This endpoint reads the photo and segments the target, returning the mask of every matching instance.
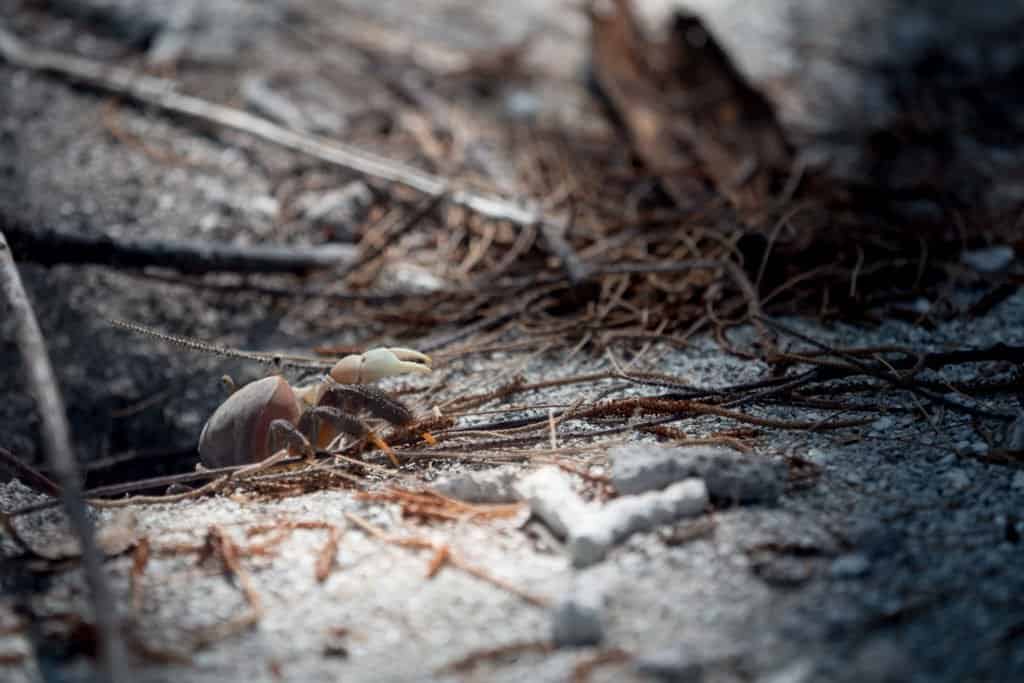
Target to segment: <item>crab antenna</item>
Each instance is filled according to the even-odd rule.
[[[219,355],[225,357],[253,361],[272,366],[276,369],[291,368],[322,370],[331,366],[331,362],[321,362],[313,360],[296,360],[280,354],[270,354],[241,350],[214,344],[190,337],[168,333],[138,323],[110,318],[105,318],[111,325],[134,332],[170,342],[191,350]]]

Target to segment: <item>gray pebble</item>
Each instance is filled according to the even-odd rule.
[[[296,199],[296,206],[304,218],[319,224],[330,226],[334,232],[333,239],[340,241],[354,241],[356,228],[365,218],[373,203],[373,192],[364,181],[355,181],[343,187],[325,192],[312,191],[304,193]]]
[[[889,416],[885,416],[875,420],[871,425],[872,431],[882,433],[888,432],[890,430],[895,426],[895,420]]]
[[[1014,249],[1006,244],[961,252],[961,262],[966,265],[980,272],[988,273],[1001,271],[1011,264],[1015,257]]]
[[[1020,452],[1024,451],[1024,411],[1018,411],[1018,415],[1008,427],[1004,440],[1004,446],[1005,450],[1013,452]]]
[[[692,650],[685,646],[681,645],[638,657],[634,662],[633,667],[639,674],[649,677],[655,680],[670,683],[696,683],[703,679],[705,668]]]
[[[460,501],[472,503],[510,503],[518,501],[519,497],[514,488],[514,484],[518,473],[515,468],[497,468],[491,470],[467,472],[445,478],[435,483],[433,487],[437,492]]]
[[[528,503],[532,514],[543,521],[553,532],[562,538],[568,538],[572,530],[579,529],[593,512],[592,506],[588,505],[574,490],[570,476],[558,467],[546,466],[531,473],[518,482],[514,488],[519,497]]]
[[[917,671],[904,646],[886,637],[876,636],[863,645],[850,661],[850,680],[884,683],[896,683],[910,680]]]
[[[557,647],[577,647],[597,645],[604,639],[605,592],[592,577],[580,575],[571,589],[554,608],[552,626],[552,639]]]
[[[969,475],[961,469],[952,469],[941,476],[941,487],[944,493],[959,493],[964,491],[969,488],[971,481]]]
[[[846,579],[857,578],[866,575],[870,570],[870,561],[867,556],[859,553],[851,553],[836,558],[832,563],[830,569],[830,574],[833,578],[842,579]]]
[[[621,494],[636,494],[658,489],[685,478],[696,477],[704,479],[710,498],[724,502],[773,502],[781,495],[783,488],[783,476],[779,468],[769,461],[726,448],[706,446],[674,447],[649,444],[629,444],[610,449],[612,483]]]

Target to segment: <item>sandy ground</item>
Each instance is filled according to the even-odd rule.
[[[210,525],[222,525],[242,540],[241,527],[276,520],[318,520],[346,527],[344,512],[356,512],[391,532],[426,536],[448,544],[465,559],[534,594],[557,603],[575,582],[597,585],[606,595],[604,648],[621,648],[635,657],[632,663],[603,667],[593,680],[644,680],[634,668],[666,661],[679,673],[700,665],[707,680],[880,681],[1017,680],[1024,668],[1018,632],[1021,618],[1021,504],[1024,500],[1024,480],[1018,470],[980,463],[969,456],[989,448],[969,420],[946,413],[922,420],[910,400],[893,402],[892,413],[865,427],[818,433],[767,433],[757,441],[757,457],[800,456],[823,468],[814,485],[789,491],[777,505],[715,510],[713,533],[678,545],[671,541],[673,526],[633,537],[597,566],[576,571],[552,542],[514,521],[420,525],[400,519],[398,506],[359,502],[348,492],[335,489],[273,501],[221,497],[174,505],[132,506],[137,531],[157,544],[200,543]],[[273,680],[279,671],[285,680],[565,680],[594,649],[569,649],[487,662],[470,673],[444,677],[442,668],[472,651],[550,637],[552,613],[449,566],[432,579],[425,577],[431,553],[384,545],[348,524],[341,541],[337,565],[323,584],[314,579],[314,564],[326,537],[321,530],[297,530],[273,555],[246,561],[265,611],[257,627],[209,646],[180,667],[138,662],[140,680],[215,680],[225,677]],[[238,590],[216,570],[189,555],[154,558],[143,580],[138,632],[149,643],[180,644],[199,628],[230,619],[245,609]],[[1020,343],[1024,296],[1017,295],[967,333],[955,324],[928,336],[898,323],[874,331],[805,329],[836,343],[981,344],[997,340]],[[750,376],[749,364],[725,359],[711,342],[683,351],[658,350],[662,366],[703,386]],[[54,577],[33,601],[43,613],[85,607],[80,575],[71,570]],[[597,369],[588,361],[567,367],[555,358],[540,358],[525,369],[528,378]],[[126,605],[131,557],[110,559],[108,569]],[[6,509],[33,498],[14,482],[1,490]],[[409,484],[466,468],[442,465],[404,478]],[[701,418],[686,426],[696,436],[725,426],[716,418]],[[608,445],[596,442],[583,451],[600,461]],[[342,656],[332,647],[335,629],[344,629]],[[123,525],[122,511],[106,511],[100,518]],[[547,390],[544,400],[565,401],[570,395]]]

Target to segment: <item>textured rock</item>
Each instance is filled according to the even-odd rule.
[[[998,272],[1008,267],[1015,258],[1015,252],[1013,248],[1007,245],[999,245],[980,249],[961,252],[961,262],[971,268],[980,272],[987,273]]]
[[[783,478],[781,470],[771,462],[730,449],[709,446],[671,447],[648,444],[632,444],[613,448],[610,453],[612,483],[621,494],[635,494],[654,490],[689,477],[699,477],[704,479],[710,498],[724,502],[773,502],[783,491]]]
[[[684,645],[674,647],[638,657],[633,664],[633,668],[642,675],[654,680],[669,683],[697,683],[703,679],[705,668],[692,650]]]
[[[577,576],[574,585],[553,610],[552,633],[552,640],[557,647],[580,647],[600,644],[604,637],[604,622],[606,597],[604,589],[591,577],[584,574]]]
[[[573,488],[571,478],[563,471],[555,467],[544,467],[530,474],[515,486],[515,490],[530,506],[532,513],[543,521],[555,533],[566,540],[569,555],[574,567],[585,567],[601,561],[613,547],[635,533],[649,530],[682,518],[700,515],[708,503],[707,489],[701,479],[689,478],[660,491],[653,491],[640,495],[619,497],[602,506],[583,501]]]
[[[832,563],[829,570],[831,577],[839,579],[848,579],[861,577],[869,573],[871,567],[869,558],[865,555],[860,553],[850,553],[836,558]]]
[[[568,548],[574,566],[584,567],[601,561],[612,547],[635,533],[646,531],[682,518],[696,516],[703,512],[708,502],[707,488],[701,479],[690,478],[674,484],[663,491],[655,491],[633,496],[624,496],[613,500],[589,516],[578,526],[570,530]]]
[[[355,181],[343,187],[325,192],[312,191],[303,194],[296,200],[296,205],[303,217],[313,221],[322,227],[330,230],[332,241],[354,241],[356,228],[365,218],[373,202],[373,193],[369,186],[362,181]]]
[[[532,514],[539,518],[554,532],[562,538],[570,537],[573,531],[581,527],[594,512],[595,508],[584,501],[574,490],[570,476],[557,466],[541,467],[524,478],[514,487],[519,496],[529,504]]]
[[[1016,418],[1007,429],[1004,441],[1004,448],[1009,451],[1014,452],[1019,452],[1024,451],[1024,411],[1019,411]]]
[[[472,471],[448,477],[435,483],[433,487],[439,493],[458,500],[473,503],[509,503],[518,501],[521,497],[515,492],[514,484],[518,474],[517,470],[512,468],[498,468],[484,471]]]

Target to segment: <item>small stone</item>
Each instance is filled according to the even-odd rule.
[[[855,523],[843,533],[846,537],[857,549],[857,554],[877,559],[891,556],[904,545],[905,541],[900,532],[892,526],[875,520],[865,520]]]
[[[563,538],[567,538],[572,530],[580,528],[585,520],[593,514],[593,509],[574,490],[570,476],[558,467],[548,466],[537,469],[522,479],[514,488],[519,497],[527,502],[533,515],[540,519],[556,534]]]
[[[1000,245],[980,249],[961,252],[961,262],[979,272],[988,273],[1001,271],[1011,264],[1015,256],[1014,248],[1006,245]]]
[[[810,683],[815,680],[815,667],[814,660],[809,657],[803,657],[786,663],[783,667],[772,672],[758,679],[760,683]]]
[[[553,609],[552,640],[557,647],[579,647],[597,645],[604,639],[605,592],[592,577],[580,575],[568,593]]]
[[[926,314],[932,309],[932,302],[923,297],[917,297],[911,304],[912,311],[922,314]]]
[[[850,553],[836,558],[832,563],[830,569],[830,574],[833,578],[842,579],[858,578],[867,574],[870,570],[870,561],[867,556],[859,553]]]
[[[268,195],[264,195],[253,198],[248,204],[249,208],[256,212],[271,218],[275,218],[279,214],[280,204],[275,198]]]
[[[697,683],[703,679],[704,671],[704,666],[690,649],[684,646],[679,646],[639,657],[633,662],[633,667],[637,673],[655,680],[670,683]]]
[[[518,501],[519,497],[514,488],[517,472],[514,468],[499,468],[490,470],[469,472],[446,478],[435,483],[433,487],[437,492],[460,501],[472,503],[512,503]]]
[[[964,491],[969,488],[971,481],[967,473],[960,469],[954,469],[947,472],[942,475],[942,491],[949,493],[959,493]]]
[[[1011,452],[1024,452],[1024,411],[1018,411],[1018,415],[1008,427],[1004,440],[1004,449]]]
[[[723,502],[774,502],[783,491],[783,473],[773,463],[727,448],[702,446],[684,447],[672,447],[649,444],[632,444],[612,448],[610,454],[612,483],[621,494],[634,494],[655,490],[689,477],[698,477],[704,480],[711,498]]]
[[[804,458],[814,464],[821,466],[827,463],[831,458],[831,453],[830,451],[812,447],[806,451],[803,455]]]
[[[568,548],[574,567],[584,567],[602,561],[613,545],[621,542],[635,533],[646,531],[688,517],[697,516],[703,512],[708,503],[708,492],[703,480],[690,478],[677,483],[662,491],[656,491],[634,496],[624,496],[613,500],[588,516],[581,523],[570,530]]]
[[[325,192],[308,192],[299,196],[296,201],[296,207],[304,218],[332,229],[332,239],[338,241],[354,241],[356,226],[362,222],[373,203],[373,192],[364,181],[355,181],[341,188]]]
[[[885,432],[892,429],[895,423],[893,418],[887,416],[876,419],[872,424],[872,431]]]
[[[860,647],[859,651],[849,660],[850,680],[884,683],[896,683],[911,680],[918,671],[914,663],[910,658],[903,644],[895,642],[891,638],[876,636]]]
[[[382,278],[393,283],[397,287],[409,291],[414,291],[425,294],[443,289],[447,283],[428,269],[417,264],[402,262],[386,265],[382,272]]]
[[[206,214],[200,219],[199,224],[200,231],[204,233],[211,232],[219,227],[221,222],[219,213],[215,212],[211,212]]]
[[[505,95],[503,103],[505,112],[509,117],[520,119],[530,118],[538,114],[541,108],[541,99],[534,93],[526,90],[516,89],[509,92]]]
[[[1016,491],[1020,492],[1024,492],[1024,470],[1017,470],[1014,475],[1011,481],[1011,488]]]

